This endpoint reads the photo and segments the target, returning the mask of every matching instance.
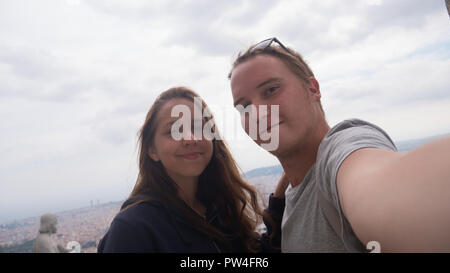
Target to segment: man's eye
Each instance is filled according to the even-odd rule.
[[[243,108],[244,109],[251,105],[251,103],[247,102],[242,104],[241,104]]]

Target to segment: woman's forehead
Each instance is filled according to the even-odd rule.
[[[185,115],[189,114],[193,119],[194,115],[194,111],[200,112],[200,116],[202,111],[201,106],[197,107],[194,107],[194,102],[186,98],[175,98],[166,102],[161,108],[158,114],[158,122],[166,123],[174,121]],[[173,117],[172,115],[173,112]]]

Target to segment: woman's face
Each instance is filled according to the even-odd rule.
[[[193,128],[194,124],[194,103],[184,98],[175,98],[166,102],[161,108],[156,117],[156,128],[154,138],[154,144],[149,151],[149,156],[155,161],[161,161],[168,175],[176,182],[186,179],[198,178],[209,163],[211,159],[213,151],[213,145],[211,140],[207,140],[202,134],[201,140],[194,140],[194,135]],[[180,119],[182,116],[171,117],[172,108],[178,105],[182,105],[187,106],[190,110],[191,116],[187,117],[191,124],[191,128],[177,127],[173,128],[173,123]],[[190,139],[185,139],[177,140],[173,138],[174,130],[179,132],[183,131]],[[203,120],[202,123],[202,128],[205,123]],[[197,112],[200,109],[195,109]]]

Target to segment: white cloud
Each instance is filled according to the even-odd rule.
[[[53,199],[55,203],[76,204],[77,195],[81,200],[126,197],[136,178],[136,134],[152,102],[160,92],[177,85],[185,85],[197,91],[209,105],[225,108],[233,104],[227,76],[234,56],[252,44],[268,37],[276,36],[287,45],[299,51],[311,65],[321,85],[324,106],[331,126],[344,118],[357,117],[374,122],[382,127],[397,140],[450,132],[450,126],[444,117],[449,116],[450,97],[448,92],[450,67],[448,14],[442,1],[284,1],[137,1],[119,1],[49,0],[37,1],[1,1],[0,6],[0,175],[0,211],[8,210],[24,213],[27,208]],[[277,163],[276,159],[253,143],[241,130],[236,130],[238,140],[225,136],[230,148],[244,171]],[[225,132],[234,121],[229,119],[217,122]]]

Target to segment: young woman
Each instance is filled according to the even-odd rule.
[[[164,92],[158,97],[149,111],[139,134],[139,172],[136,184],[130,196],[112,222],[108,231],[98,245],[98,252],[261,252],[280,250],[281,220],[284,208],[284,192],[288,184],[283,175],[274,194],[270,196],[268,209],[262,211],[259,207],[256,190],[241,178],[237,166],[223,140],[202,135],[200,139],[194,137],[194,128],[180,128],[184,135],[188,134],[188,138],[176,140],[171,126],[181,118],[171,116],[172,111],[177,105],[190,108],[191,123],[204,125],[210,122],[212,118],[204,118],[196,123],[194,112],[198,109],[205,109],[206,105],[194,91],[184,87],[175,87]],[[268,231],[261,236],[255,230],[262,216]],[[213,125],[210,131],[218,136],[217,128]],[[195,103],[203,104],[195,107]]]

